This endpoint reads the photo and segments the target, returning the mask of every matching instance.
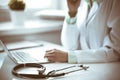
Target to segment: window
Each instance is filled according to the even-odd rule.
[[[40,20],[40,18],[33,15],[36,13],[42,10],[43,10],[43,11],[47,9],[49,11],[48,9],[54,9],[61,10],[66,9],[66,0],[23,0],[26,2],[25,19],[25,26],[20,27],[16,26],[15,26],[11,23],[12,19],[10,15],[10,11],[8,7],[8,4],[9,0],[0,0],[0,28],[1,26],[0,31],[0,38],[6,40],[11,40],[12,42],[12,39],[19,40],[19,39],[22,40],[22,38],[29,39],[34,39],[34,36],[36,34],[38,35],[40,33],[49,32],[44,34],[46,35],[46,34],[48,35],[50,30],[52,32],[50,32],[53,36],[56,35],[57,35],[57,37],[60,35],[59,32],[60,34],[59,30],[61,30],[61,27],[63,23],[63,21],[59,21],[55,20],[53,22],[50,18],[50,20]],[[43,36],[41,34],[38,38],[37,36],[36,38],[35,36],[35,40],[40,37],[41,40],[41,38],[46,38],[44,37],[45,36],[41,37],[40,36]],[[58,33],[53,35],[57,30]],[[21,37],[18,37],[18,35],[21,35]],[[49,35],[48,37],[47,35],[46,39],[48,39]],[[33,34],[33,36],[30,35]],[[56,14],[55,12],[54,14]],[[14,38],[11,38],[12,37]]]
[[[63,9],[63,2],[67,1],[65,0],[25,0],[26,4],[26,11],[27,19],[30,19],[28,20],[33,19],[36,17],[30,15],[34,15],[34,13],[35,13],[42,10],[47,9],[47,10],[50,9],[58,9],[56,10],[60,9],[58,10]],[[30,16],[32,17],[29,17]]]
[[[8,3],[9,0],[0,0],[0,8],[4,6],[5,7]]]
[[[24,0],[24,1],[26,4],[27,9],[46,9],[44,8],[51,9],[49,8],[54,9],[60,9],[64,7],[65,9],[65,4],[66,0]],[[7,7],[7,5],[9,1],[10,0],[0,0],[0,8],[3,7]]]
[[[24,0],[26,4],[26,14],[25,12],[27,19],[32,19],[35,17],[30,15],[32,15],[36,12],[44,9],[58,9],[58,10],[62,9],[66,9],[66,2],[65,4],[66,0]],[[8,10],[8,4],[9,0],[0,0],[0,11],[2,11],[4,13],[4,9],[7,15],[8,11],[6,11],[6,8]],[[6,15],[4,14],[3,14],[4,15],[4,19]],[[9,16],[8,14],[7,17]],[[2,17],[1,19],[3,20]]]
[[[38,9],[51,8],[56,8],[57,7],[56,4],[57,4],[56,1],[58,0],[46,0],[48,1],[44,0],[25,0],[25,1],[27,5],[26,5],[28,9]],[[54,5],[52,5],[53,3],[54,1]]]

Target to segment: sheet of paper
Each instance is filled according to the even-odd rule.
[[[23,41],[19,42],[15,42],[10,44],[7,44],[7,48],[10,50],[14,50],[27,48],[36,47],[42,46],[44,45],[40,43],[36,43],[31,41]]]

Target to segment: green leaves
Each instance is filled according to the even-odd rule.
[[[8,5],[11,10],[24,10],[25,8],[25,4],[23,0],[10,0],[10,3],[9,1]]]

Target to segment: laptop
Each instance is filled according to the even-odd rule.
[[[10,58],[11,59],[17,64],[33,63],[49,63],[47,59],[45,57],[44,59],[45,49],[44,47],[38,47],[26,49],[20,50],[15,50],[9,51],[5,44],[0,40],[0,42],[4,51],[5,51]]]

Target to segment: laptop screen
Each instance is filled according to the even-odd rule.
[[[44,47],[39,47],[27,49],[14,50],[10,51],[12,50],[9,51],[6,46],[2,41],[0,41],[2,48],[5,52],[6,54],[7,52],[7,54],[10,58],[11,59],[16,63],[18,64],[23,63],[48,63],[48,60],[44,58],[44,53],[45,55],[44,51]]]
[[[1,67],[3,63],[5,58],[6,58],[7,55],[6,52],[8,52],[5,45],[4,44],[0,39],[0,67]],[[5,55],[3,52],[5,51]]]
[[[3,44],[1,40],[0,41],[0,52],[3,52],[4,50],[2,44]]]
[[[10,53],[9,52],[6,46],[2,40],[0,40],[0,49],[1,51],[5,51],[6,53]]]

